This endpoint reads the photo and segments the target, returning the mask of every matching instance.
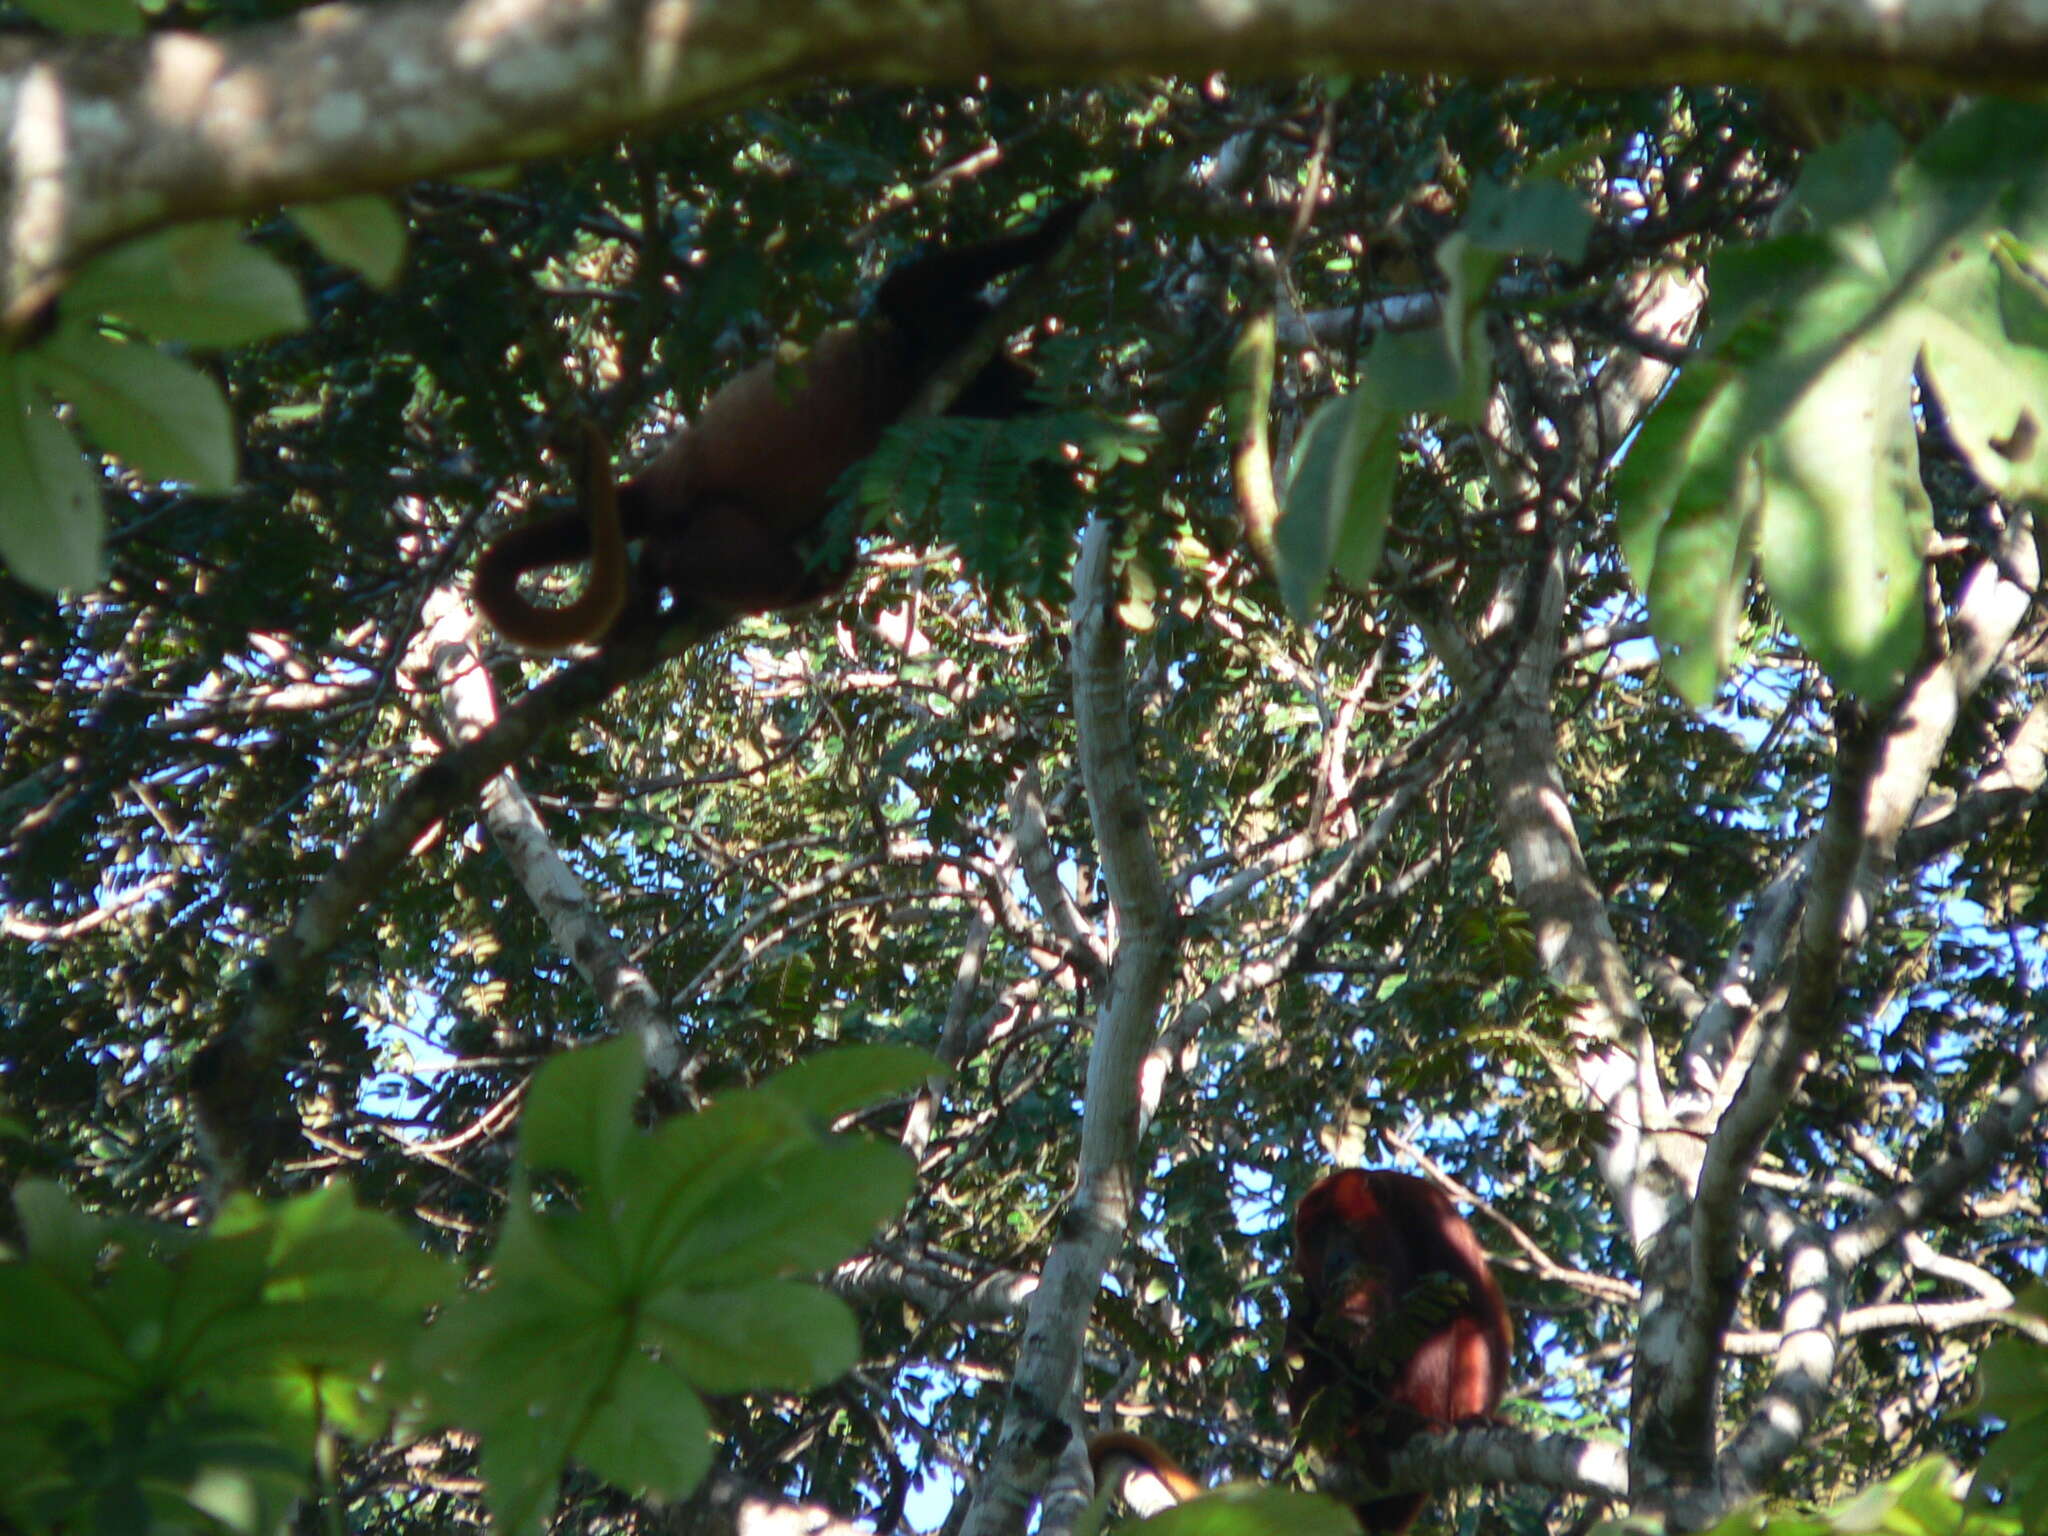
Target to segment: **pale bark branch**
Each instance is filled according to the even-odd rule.
[[[1228,7],[1159,0],[1108,7],[1066,0],[986,6],[849,4],[826,8],[764,0],[415,0],[391,5],[336,4],[233,32],[50,44],[16,40],[0,50],[0,113],[7,125],[3,306],[17,320],[88,253],[157,224],[376,190],[492,164],[588,149],[627,132],[722,110],[747,97],[824,78],[908,84],[977,79],[1060,81],[1225,68],[1249,76],[1382,69],[1627,81],[1682,78],[1986,89],[2035,85],[2048,74],[2048,0],[1946,7],[1824,0],[1800,8],[1798,26],[1756,0],[1642,3],[1592,10],[1554,0],[1424,0],[1398,7],[1306,6],[1299,0],[1250,0]]]
[[[1110,892],[1115,938],[1106,996],[1098,1010],[1088,1068],[1075,1193],[1029,1305],[1013,1378],[987,1472],[965,1521],[964,1536],[1014,1536],[1022,1531],[1057,1456],[1067,1445],[1084,1335],[1107,1266],[1128,1225],[1141,1179],[1137,1156],[1146,1116],[1140,1093],[1140,1069],[1155,1034],[1178,951],[1180,921],[1155,842],[1139,775],[1125,667],[1123,630],[1113,608],[1115,523],[1098,517],[1089,525],[1076,571],[1071,660],[1077,743],[1101,867]],[[1079,1509],[1047,1502],[1044,1527],[1062,1529]]]
[[[678,1081],[682,1062],[678,1033],[655,988],[593,910],[585,887],[561,856],[513,772],[508,767],[484,784],[480,800],[485,824],[504,853],[514,876],[545,923],[553,943],[597,994],[609,1018],[639,1042],[649,1072],[664,1081]],[[466,605],[445,592],[429,602],[422,644],[452,737],[464,744],[484,737],[499,721],[496,692],[476,648],[476,617]]]

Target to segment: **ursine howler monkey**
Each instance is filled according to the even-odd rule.
[[[725,384],[639,475],[614,489],[601,436],[591,431],[579,509],[508,530],[485,549],[475,571],[475,601],[502,635],[528,648],[555,651],[603,638],[623,616],[628,622],[658,610],[664,592],[742,612],[762,612],[810,601],[835,589],[849,573],[852,552],[820,561],[807,543],[831,510],[833,485],[871,451],[928,380],[965,343],[990,311],[980,292],[994,278],[1040,260],[1063,244],[1089,204],[1078,201],[1063,205],[1033,230],[954,250],[932,250],[895,268],[881,283],[872,314],[824,334],[793,369],[766,358]],[[1001,419],[1029,408],[1027,370],[999,354],[967,385],[951,408],[955,414]],[[542,607],[520,594],[517,583],[527,572],[586,559],[592,562],[584,594],[565,606]],[[640,540],[639,560],[629,565],[627,543]]]
[[[1299,1436],[1371,1476],[1382,1475],[1386,1456],[1423,1431],[1447,1429],[1491,1414],[1504,1392],[1513,1335],[1503,1298],[1475,1234],[1443,1193],[1420,1179],[1394,1171],[1350,1169],[1328,1176],[1311,1189],[1297,1208],[1295,1265],[1303,1283],[1301,1304],[1287,1322],[1285,1399]],[[1368,1534],[1393,1536],[1412,1525],[1427,1496],[1415,1491],[1362,1502],[1355,1510]]]
[[[1301,1200],[1295,1215],[1295,1266],[1303,1282],[1302,1300],[1286,1323],[1284,1396],[1299,1437],[1374,1476],[1384,1476],[1386,1456],[1420,1432],[1451,1427],[1490,1415],[1504,1392],[1513,1335],[1505,1304],[1476,1236],[1442,1193],[1418,1178],[1390,1170],[1346,1170],[1324,1178]],[[1202,1486],[1166,1452],[1144,1436],[1118,1431],[1091,1436],[1087,1450],[1098,1487],[1114,1483],[1141,1512],[1194,1497]],[[1419,1491],[1360,1502],[1354,1510],[1371,1536],[1394,1536],[1410,1527],[1427,1499]]]

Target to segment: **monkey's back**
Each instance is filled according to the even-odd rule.
[[[674,469],[687,502],[733,504],[748,509],[765,529],[796,537],[817,525],[829,508],[832,490],[842,475],[874,450],[887,426],[901,414],[917,387],[897,339],[885,324],[857,322],[833,328],[808,348],[780,347],[775,355],[754,364],[713,394],[679,443]]]

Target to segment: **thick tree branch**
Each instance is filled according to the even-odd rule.
[[[602,1000],[608,1016],[639,1041],[650,1073],[666,1081],[678,1079],[682,1061],[676,1028],[651,982],[592,909],[587,889],[561,856],[512,769],[493,776],[480,792],[484,821],[557,946]],[[426,610],[424,644],[433,679],[441,690],[442,711],[455,741],[465,744],[485,737],[499,719],[498,698],[475,647],[477,619],[467,605],[445,590],[431,598]]]
[[[50,295],[84,255],[152,225],[399,186],[414,179],[591,147],[626,131],[720,110],[747,96],[820,78],[914,83],[977,78],[1065,80],[1169,71],[1282,75],[1344,67],[1629,80],[1693,78],[1980,89],[2033,86],[2048,73],[2048,0],[1894,7],[1828,0],[1801,7],[1797,27],[1757,0],[1647,3],[1592,11],[1555,0],[1423,0],[1401,7],[1305,6],[1298,0],[1252,0],[1230,7],[1161,0],[1110,7],[1064,0],[982,6],[801,5],[775,0],[411,0],[410,4],[325,6],[281,22],[219,34],[160,33],[134,42],[101,40],[54,46],[16,40],[0,52],[0,111],[7,125],[3,301],[14,317]]]
[[[1126,1231],[1139,1187],[1138,1153],[1145,1115],[1139,1092],[1140,1065],[1154,1037],[1178,950],[1180,922],[1156,845],[1139,775],[1124,661],[1123,629],[1113,609],[1115,523],[1099,518],[1090,524],[1076,571],[1072,655],[1077,743],[1100,860],[1111,898],[1116,940],[1106,996],[1097,1014],[1088,1069],[1075,1195],[1031,1300],[1013,1381],[987,1474],[965,1523],[965,1536],[1010,1536],[1022,1530],[1053,1462],[1068,1445],[1068,1414],[1078,1377],[1082,1340],[1108,1260]]]
[[[346,848],[299,908],[288,928],[274,937],[249,971],[247,1003],[237,1027],[214,1039],[193,1065],[192,1086],[210,1153],[218,1166],[255,1180],[296,1141],[295,1128],[286,1126],[279,1062],[314,1011],[327,959],[363,909],[373,904],[420,837],[439,819],[475,798],[496,775],[525,758],[553,727],[591,711],[612,693],[701,638],[711,625],[686,623],[658,632],[648,629],[610,641],[603,650],[558,672],[506,710],[493,730],[449,751],[410,777],[369,827]]]

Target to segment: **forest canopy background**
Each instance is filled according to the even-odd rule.
[[[0,1269],[0,1353],[27,1390],[0,1412],[0,1512],[22,1528],[274,1529],[301,1496],[337,1528],[725,1523],[791,1499],[880,1530],[1071,1528],[1080,1503],[1067,1426],[1138,1424],[1205,1473],[1284,1482],[1297,1468],[1274,1388],[1291,1203],[1335,1162],[1402,1165],[1453,1191],[1494,1256],[1521,1338],[1502,1422],[1425,1444],[1387,1470],[1444,1490],[1427,1519],[1469,1530],[1563,1530],[1624,1509],[1703,1529],[1751,1498],[1825,1505],[1890,1479],[1891,1516],[1953,1515],[1934,1451],[1976,1467],[2006,1522],[2038,1519],[2044,1411],[2014,1300],[2042,1269],[2044,622],[2038,597],[2048,128],[2017,105],[1703,84],[1593,89],[1415,75],[941,88],[822,84],[488,179],[412,181],[368,204],[279,179],[291,211],[172,229],[40,286],[24,243],[35,178],[11,181],[6,552],[94,570],[58,595],[0,577],[0,979],[13,1261]],[[564,424],[595,418],[634,465],[747,361],[853,314],[891,261],[1022,225],[1079,193],[1103,210],[1004,316],[1048,406],[1022,423],[909,422],[846,489],[868,558],[829,605],[549,664],[509,652],[468,611],[464,575],[488,532],[565,494]],[[258,16],[205,7],[164,17],[232,43]],[[217,165],[176,212],[229,212]],[[1987,1348],[1993,1362],[1994,1418],[1965,1411]]]

